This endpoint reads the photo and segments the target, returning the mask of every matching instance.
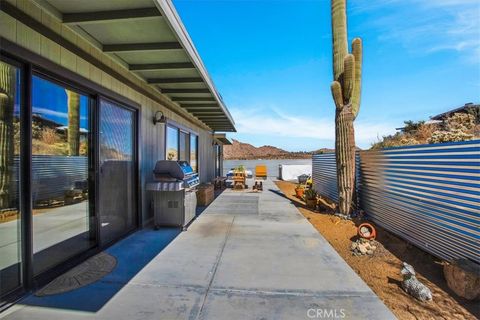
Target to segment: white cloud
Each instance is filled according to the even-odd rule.
[[[350,7],[352,15],[368,13],[378,14],[378,19],[365,20],[364,27],[369,28],[373,27],[378,34],[381,41],[397,42],[411,52],[427,54],[442,51],[455,51],[469,62],[478,63],[480,58],[480,2],[476,0],[433,0],[429,1],[419,0],[372,0],[368,1],[358,0]]]
[[[317,117],[313,114],[310,116],[297,115],[283,112],[271,107],[255,108],[234,108],[230,109],[236,123],[237,132],[240,134],[252,134],[271,137],[308,138],[329,141],[332,146],[335,139],[335,126],[333,117]],[[395,127],[393,124],[363,121],[355,121],[355,130],[356,143],[361,147],[368,147],[380,137],[384,135],[395,133]],[[253,141],[246,141],[250,143],[256,143]]]

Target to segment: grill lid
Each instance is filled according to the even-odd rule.
[[[183,187],[193,187],[199,184],[198,174],[194,172],[191,166],[185,161],[160,160],[156,163],[154,171],[155,180],[163,182],[183,181]]]
[[[186,161],[158,160],[155,166],[154,173],[156,178],[168,177],[169,176],[179,180],[184,180],[189,174],[193,173],[193,169],[190,167]]]

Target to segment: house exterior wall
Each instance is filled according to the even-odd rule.
[[[156,111],[162,111],[167,118],[198,133],[198,147],[199,169],[200,178],[202,182],[210,181],[214,176],[214,156],[212,132],[209,128],[187,113],[182,109],[129,71],[126,67],[106,54],[68,27],[62,24],[60,20],[30,0],[6,0],[33,18],[86,51],[132,81],[141,85],[154,94],[166,104],[161,104],[136,91],[95,66],[8,15],[0,11],[0,36],[41,56],[75,73],[140,105],[139,114],[140,121],[139,134],[139,182],[141,189],[142,214],[141,221],[143,225],[149,222],[151,214],[150,210],[151,197],[145,190],[145,184],[152,179],[152,171],[156,161],[165,158],[165,131],[164,124],[153,125],[153,117]]]

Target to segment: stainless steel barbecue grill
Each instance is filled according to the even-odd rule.
[[[154,181],[147,184],[146,189],[154,193],[153,200],[154,218],[156,227],[163,226],[180,226],[185,228],[191,220],[195,217],[196,207],[196,188],[199,184],[199,179],[198,174],[194,172],[190,165],[185,161],[177,161],[161,160],[156,163],[154,171]]]

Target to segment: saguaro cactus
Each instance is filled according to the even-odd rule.
[[[331,91],[336,108],[335,123],[335,129],[336,137],[335,146],[337,170],[337,178],[339,197],[339,210],[341,214],[348,215],[351,213],[355,179],[355,148],[354,128],[353,123],[359,111],[361,90],[362,46],[362,42],[360,38],[355,38],[352,42],[352,53],[348,53],[347,33],[346,0],[331,0],[332,29],[333,47],[333,70],[334,80],[331,85]]]
[[[68,104],[68,148],[70,156],[78,156],[80,148],[80,113],[79,115],[80,107],[80,95],[77,93],[66,89]]]
[[[9,191],[10,185],[10,174],[14,151],[13,144],[13,124],[15,93],[16,77],[15,68],[7,64],[0,61],[0,208],[8,208],[10,204],[10,195]]]

